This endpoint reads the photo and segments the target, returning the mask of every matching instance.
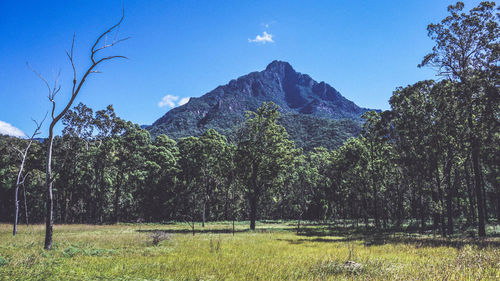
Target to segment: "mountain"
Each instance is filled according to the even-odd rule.
[[[321,146],[331,149],[338,147],[348,138],[359,135],[362,123],[361,115],[371,109],[361,108],[341,95],[335,88],[324,82],[317,82],[308,75],[296,72],[289,63],[281,61],[273,61],[263,71],[250,73],[230,81],[227,85],[220,86],[198,98],[191,98],[189,102],[183,105],[172,109],[146,129],[154,136],[165,134],[175,139],[188,136],[198,136],[206,130],[212,128],[231,138],[245,119],[245,112],[249,110],[254,111],[264,102],[271,101],[280,106],[281,116],[280,123],[286,128],[292,139],[296,141],[297,146],[302,147],[308,150],[316,146]]]

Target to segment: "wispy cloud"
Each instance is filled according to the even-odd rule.
[[[171,94],[164,96],[160,102],[158,102],[158,106],[161,108],[167,106],[171,108],[175,107],[175,100],[176,102],[179,98],[178,96],[170,95]]]
[[[158,106],[161,108],[167,106],[171,108],[172,108],[186,104],[190,99],[190,97],[186,97],[182,98],[179,100],[179,96],[169,95],[171,94],[164,96],[161,101],[158,102]]]
[[[251,43],[263,43],[261,44],[270,43],[274,43],[273,36],[273,35],[268,33],[265,31],[261,34],[263,35],[258,35],[253,39],[249,39],[247,40]]]
[[[186,98],[182,98],[178,103],[178,107],[179,106],[186,104],[188,101],[189,103],[190,97],[184,97]]]
[[[1,121],[0,122],[0,134],[12,136],[17,137],[26,137],[25,133],[24,132],[8,123]]]

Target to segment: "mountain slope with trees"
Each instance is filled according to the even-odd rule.
[[[246,111],[254,111],[264,102],[271,101],[279,106],[281,115],[280,123],[284,125],[291,137],[299,147],[309,150],[316,146],[321,146],[331,149],[338,147],[349,138],[358,136],[361,128],[361,115],[369,110],[358,106],[344,97],[335,89],[325,82],[318,83],[308,75],[296,72],[289,63],[281,61],[273,61],[262,72],[253,72],[231,81],[226,85],[220,86],[199,98],[191,98],[188,103],[171,110],[147,128],[154,137],[161,134],[165,134],[175,139],[190,136],[198,136],[208,129],[214,129],[232,139],[238,128],[242,125]]]

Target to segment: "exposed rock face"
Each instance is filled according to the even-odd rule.
[[[163,133],[175,138],[202,134],[207,128],[213,128],[222,133],[230,136],[244,119],[246,110],[255,111],[263,102],[271,101],[280,106],[283,120],[291,118],[305,126],[309,123],[313,123],[320,119],[329,119],[318,121],[325,125],[342,131],[347,137],[358,135],[360,126],[361,115],[370,109],[361,108],[345,98],[335,89],[325,82],[318,83],[308,75],[296,72],[289,63],[280,61],[273,61],[262,72],[253,72],[225,84],[198,98],[191,98],[188,103],[171,110],[147,128],[155,136]],[[300,136],[286,124],[295,122],[283,122],[293,140],[301,139],[302,146],[309,147],[306,140],[310,136]],[[351,131],[347,132],[342,127],[350,127]],[[309,132],[316,138],[315,132]],[[333,145],[322,145],[330,148]],[[349,119],[351,120],[337,121],[341,119]]]

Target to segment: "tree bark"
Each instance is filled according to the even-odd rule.
[[[449,155],[449,158],[447,163],[446,164],[444,172],[445,174],[445,184],[447,188],[446,199],[447,222],[447,233],[449,234],[453,234],[454,230],[453,223],[453,208],[452,203],[454,193],[453,190],[454,189],[451,182],[451,175],[452,161],[453,155]],[[453,152],[449,148],[448,153],[450,154]]]
[[[258,197],[260,192],[259,187],[257,182],[257,178],[258,166],[253,166],[252,174],[250,183],[252,188],[251,192],[249,196],[250,210],[250,228],[251,230],[255,230],[255,226],[257,213]]]
[[[469,200],[469,211],[470,215],[468,218],[470,217],[471,221],[470,222],[471,225],[476,225],[476,215],[475,198],[472,185],[471,184],[471,180],[469,172],[469,160],[464,161],[464,171],[466,183],[466,187],[468,194]]]
[[[23,184],[23,190],[24,200],[25,216],[26,222],[25,220],[26,225],[29,225],[28,210],[26,196],[26,189],[24,183]]]
[[[120,211],[119,200],[121,196],[121,176],[119,176],[117,182],[117,184],[115,190],[114,207],[114,211],[115,223],[118,223],[120,220]]]
[[[53,184],[51,164],[52,162],[53,135],[53,127],[52,123],[50,127],[49,140],[49,148],[47,153],[46,174],[46,188],[47,186],[46,195],[46,229],[44,247],[45,250],[50,250],[52,247],[53,222],[53,194],[52,190]]]
[[[478,233],[479,237],[486,237],[485,226],[485,219],[484,204],[482,190],[482,177],[480,164],[479,159],[480,147],[477,139],[471,132],[471,139],[472,137],[471,143],[472,149],[471,149],[473,169],[474,175],[474,182],[476,197],[477,208],[478,214]],[[472,118],[473,117],[469,116],[469,125],[472,129]]]
[[[14,197],[15,203],[14,201],[15,207],[14,219],[13,228],[13,235],[14,237],[17,233],[18,216],[19,210],[18,194],[19,184],[16,184],[15,191],[14,190],[15,194]]]
[[[255,230],[256,222],[257,202],[257,198],[256,200],[255,196],[251,196],[250,199],[250,228],[251,230]]]
[[[206,200],[204,200],[202,210],[202,227],[205,227],[206,215]]]

